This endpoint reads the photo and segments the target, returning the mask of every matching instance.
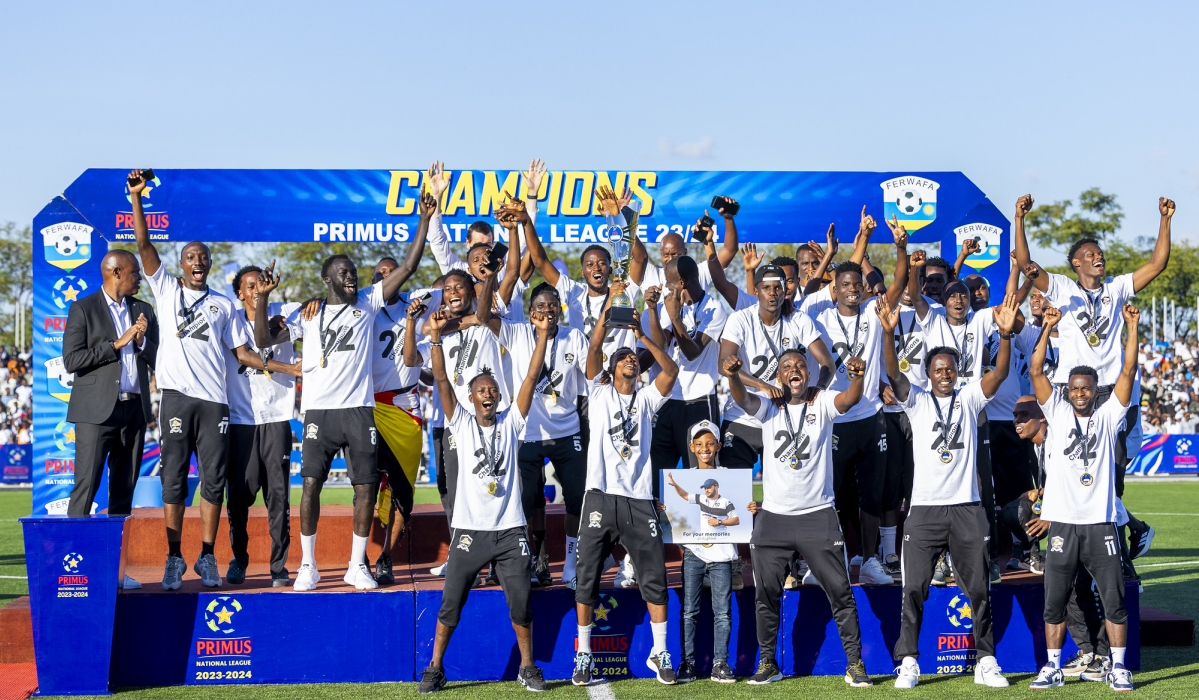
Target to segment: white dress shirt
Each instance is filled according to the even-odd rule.
[[[123,346],[119,351],[122,370],[119,386],[120,392],[134,394],[140,393],[136,360],[135,340]],[[129,328],[131,324],[128,307],[124,300],[115,301],[103,290],[111,317],[115,326],[117,338],[121,337]]]

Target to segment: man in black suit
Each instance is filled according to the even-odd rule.
[[[76,425],[75,485],[70,496],[68,511],[69,516],[88,516],[107,461],[109,468],[109,514],[130,514],[134,489],[140,471],[146,423],[153,420],[150,397],[149,375],[154,366],[158,343],[158,325],[152,305],[133,297],[140,288],[141,272],[137,258],[127,251],[113,250],[102,259],[102,290],[79,300],[70,306],[63,342],[64,368],[75,376],[66,419]]]

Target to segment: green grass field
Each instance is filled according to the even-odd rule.
[[[1130,483],[1124,498],[1127,506],[1158,530],[1152,551],[1137,562],[1145,587],[1143,605],[1199,618],[1199,546],[1193,536],[1199,526],[1199,486],[1198,482]],[[1062,698],[1109,697],[1113,692],[1104,685],[1072,681],[1059,691],[1037,694],[1027,689],[1028,675],[1010,675],[1013,687],[1005,691],[975,687],[971,678],[925,676],[922,685],[913,691],[898,691],[891,687],[892,677],[876,676],[876,688],[851,690],[838,678],[791,678],[770,686],[752,687],[747,685],[719,686],[703,679],[685,687],[664,687],[651,680],[626,680],[589,691],[607,698],[606,690],[620,700],[640,698],[681,698],[698,691],[702,697],[739,698],[783,698],[801,694],[823,698],[910,697],[956,698],[989,695],[1007,698],[1044,697]],[[416,697],[416,686],[410,683],[363,685],[336,684],[240,687],[221,686],[130,689],[116,693],[121,698],[131,700],[167,698],[224,700],[234,694],[247,700],[302,700],[322,698],[354,700],[377,693],[391,697]],[[1195,647],[1147,647],[1142,650],[1142,670],[1135,675],[1139,693],[1158,698],[1199,698],[1199,650]],[[23,549],[17,518],[29,512],[30,492],[0,492],[0,576],[24,576]],[[450,698],[488,698],[527,697],[515,682],[451,684],[441,695]],[[551,684],[550,695],[557,697],[588,698],[588,690],[557,681]],[[0,604],[25,592],[24,580],[0,579]],[[321,500],[326,503],[349,503],[350,489],[327,489]],[[436,503],[436,489],[421,487],[417,494],[417,503]],[[298,493],[293,493],[293,502],[298,502]]]

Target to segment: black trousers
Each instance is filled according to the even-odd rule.
[[[458,463],[458,456],[452,433],[448,428],[433,428],[433,440],[437,471],[437,486],[439,494],[448,523],[453,523],[453,511],[457,485]]]
[[[583,450],[581,434],[574,435],[536,442],[521,442],[518,454],[518,462],[521,480],[522,507],[526,520],[530,520],[535,510],[544,510],[545,462],[546,458],[553,464],[556,477],[562,487],[566,510],[566,536],[577,537],[579,520],[584,492],[586,488],[587,465],[586,454]]]
[[[898,509],[901,503],[910,497],[914,471],[913,441],[910,420],[905,412],[883,412],[886,428],[887,446],[885,478],[881,501],[881,511],[884,513]]]
[[[989,558],[986,546],[989,526],[978,502],[947,506],[911,506],[905,523],[901,561],[903,580],[902,617],[900,635],[894,651],[895,659],[920,656],[918,644],[924,609],[937,556],[947,548],[952,557],[957,585],[966,594],[973,612],[973,632],[980,657],[994,654],[989,593]]]
[[[494,563],[496,576],[505,595],[513,623],[524,627],[532,623],[532,614],[529,598],[531,585],[528,566],[530,550],[523,526],[497,531],[481,531],[461,529],[452,530],[450,544],[453,554],[447,561],[442,605],[438,614],[438,621],[448,627],[454,628],[459,624],[461,611],[480,571],[490,563]]]
[[[990,423],[984,410],[979,416],[976,446],[976,469],[978,478],[980,499],[988,524],[988,530],[990,538],[988,542],[988,553],[991,558],[996,558],[998,554],[998,524],[999,518],[996,509],[996,495],[990,441]]]
[[[604,562],[617,544],[623,545],[630,557],[635,568],[638,584],[642,597],[647,603],[664,605],[668,602],[665,560],[659,516],[652,500],[634,499],[593,490],[585,492],[583,506],[584,518],[579,529],[575,601],[585,605],[593,605],[598,597]]]
[[[276,576],[288,574],[286,564],[290,546],[290,466],[292,434],[289,422],[284,421],[260,425],[230,425],[230,473],[228,481],[228,512],[230,543],[235,558],[244,568],[249,566],[247,522],[249,507],[254,504],[260,489],[268,512],[268,526],[272,542],[270,562],[271,573]]]
[[[756,628],[762,659],[775,659],[775,649],[780,621],[780,605],[785,575],[794,556],[803,556],[829,600],[848,661],[852,663],[861,659],[861,639],[859,621],[849,576],[848,563],[844,540],[835,508],[825,508],[801,515],[782,515],[760,510],[754,519],[754,530],[751,538],[752,562],[756,586],[755,593]]]
[[[175,390],[163,390],[159,413],[161,456],[159,468],[162,484],[162,499],[164,504],[184,504],[188,494],[187,480],[191,455],[195,454],[199,468],[201,497],[207,502],[218,506],[222,505],[227,480],[229,411],[227,405],[188,396]]]
[[[134,490],[141,466],[146,423],[140,398],[136,396],[132,399],[117,402],[110,417],[103,424],[77,423],[76,428],[75,483],[70,495],[68,515],[74,517],[89,516],[107,462],[109,470],[109,514],[130,514]]]
[[[659,487],[659,475],[663,469],[675,469],[682,458],[686,467],[695,468],[698,463],[689,449],[688,431],[695,423],[706,419],[719,426],[720,421],[717,397],[713,394],[705,398],[688,401],[670,399],[655,416],[651,439],[650,456],[653,473],[653,495],[660,498]]]

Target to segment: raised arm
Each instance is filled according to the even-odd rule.
[[[908,235],[906,231],[893,214],[893,219],[887,223],[892,232],[896,249],[896,268],[895,277],[887,292],[886,296],[889,306],[894,307],[899,304],[905,287],[908,283],[909,269],[909,258],[907,252]]]
[[[506,258],[503,277],[498,284],[500,298],[505,305],[510,304],[517,281],[520,277],[521,257],[519,226],[523,225],[526,229],[533,228],[533,223],[522,201],[518,200],[510,200],[503,208],[498,217],[500,224],[508,231],[510,244]],[[534,228],[533,235],[537,234]]]
[[[667,472],[668,482],[674,489],[678,496],[685,501],[689,500],[689,495],[687,491],[680,486],[674,481],[672,473]]]
[[[497,337],[500,333],[501,321],[498,317],[494,316],[492,308],[497,283],[496,281],[497,275],[484,267],[482,273],[484,278],[481,289],[477,296],[476,303],[476,316],[480,324],[488,326]]]
[[[1042,310],[1042,323],[1041,332],[1029,362],[1029,374],[1031,383],[1038,402],[1043,404],[1051,398],[1053,392],[1053,388],[1051,383],[1044,373],[1044,367],[1050,335],[1053,328],[1061,318],[1061,312],[1047,303],[1043,303]]]
[[[922,293],[919,280],[921,272],[926,262],[927,254],[924,250],[917,250],[910,255],[909,262],[910,267],[907,284],[909,296],[918,319],[923,319],[927,318],[929,307],[928,303]]]
[[[549,259],[544,248],[535,231],[530,218],[530,225],[524,226],[525,242],[533,264],[541,273],[548,284],[556,287],[560,278],[560,274]]]
[[[1034,199],[1029,193],[1020,197],[1016,203],[1013,230],[1013,241],[1017,264],[1022,271],[1032,261],[1025,230],[1025,220],[1035,203]],[[1049,280],[1048,275],[1042,275],[1034,280],[1035,286],[1043,293],[1048,291]]]
[[[703,264],[707,264],[714,287],[717,291],[733,309],[737,309],[737,301],[740,294],[743,293],[737,286],[729,281],[725,273],[725,270],[716,257],[709,255],[708,259]]]
[[[899,315],[885,300],[880,300],[875,309],[884,332],[883,351],[884,369],[896,398],[900,402],[906,402],[910,392],[910,382],[904,373],[900,370],[894,340],[894,332],[898,323]]]
[[[1161,216],[1157,240],[1150,261],[1133,272],[1133,279],[1134,293],[1141,291],[1166,269],[1169,261],[1171,236],[1171,222],[1176,208],[1174,201],[1163,197],[1159,199],[1159,211]]]
[[[821,259],[817,267],[806,280],[800,280],[803,287],[803,294],[806,296],[818,290],[821,282],[839,248],[835,233],[835,223],[830,223],[826,236],[826,248],[821,251]],[[818,245],[811,241],[807,244],[817,250],[821,250]]]
[[[531,311],[529,317],[532,324],[537,330],[537,339],[525,378],[516,396],[516,406],[522,417],[527,416],[530,409],[537,384],[541,376],[548,342],[548,332],[551,324],[549,316],[539,311]]]
[[[663,347],[667,346],[667,339],[664,331],[661,326],[661,321],[657,307],[661,297],[661,289],[655,285],[644,290],[643,295],[645,303],[645,309],[646,327],[648,327],[648,335],[659,345]],[[615,291],[608,297],[610,298],[615,295]],[[613,284],[623,284],[619,282]]]
[[[588,381],[592,380],[604,370],[603,344],[607,330],[604,325],[604,310],[601,310],[599,320],[595,323],[590,340],[588,350],[585,369],[585,376]],[[610,305],[611,294],[609,294],[609,300],[605,305],[605,310]],[[637,317],[638,327],[641,320]]]
[[[458,404],[453,386],[450,382],[446,372],[445,359],[442,347],[441,331],[444,327],[447,319],[445,310],[438,310],[431,315],[429,324],[430,348],[432,371],[444,414],[448,420],[454,416]]]
[[[876,222],[871,215],[866,214],[866,205],[862,208],[859,231],[855,238],[853,250],[850,257],[850,261],[860,265],[866,254],[869,241],[876,226]]]
[[[742,408],[745,412],[751,415],[756,415],[760,409],[762,399],[758,395],[748,392],[741,378],[741,372],[742,364],[736,355],[721,358],[720,371],[728,380],[731,396],[736,404]]]
[[[417,337],[416,320],[422,313],[422,300],[414,299],[408,307],[405,320],[405,339],[402,358],[405,366],[410,368],[419,367],[424,364],[417,347]]]
[[[155,247],[149,239],[148,230],[141,200],[141,194],[147,185],[147,181],[143,178],[143,171],[138,168],[129,173],[128,180],[134,184],[127,184],[131,203],[134,234],[143,272],[148,276],[155,275],[161,266],[161,260]]]
[[[444,171],[444,164],[439,161],[434,161],[425,175],[425,185],[433,197],[436,204],[431,215],[431,221],[428,237],[428,244],[442,273],[445,273],[452,269],[468,269],[467,263],[456,256],[451,249],[448,237],[442,226],[440,209],[443,193],[448,189],[449,180]],[[421,207],[423,213],[423,203]]]
[[[722,267],[729,265],[738,252],[738,234],[734,214],[722,207],[717,210],[719,214],[724,220],[726,231],[721,247],[717,252],[717,256]],[[735,201],[730,197],[726,197],[729,203],[736,205]]]
[[[680,288],[665,297],[663,304],[672,325],[671,332],[683,356],[690,360],[694,360],[700,356],[708,340],[707,336],[702,334],[697,338],[692,338],[687,332],[683,323],[681,312],[682,305],[681,296],[684,291]]]
[[[980,381],[983,393],[989,399],[995,395],[1008,376],[1010,368],[1011,342],[1013,335],[1013,327],[1017,319],[1019,303],[1014,295],[1007,295],[1001,305],[992,309],[993,318],[999,332],[1000,341],[994,369],[985,374]]]
[[[973,239],[967,239],[963,244],[962,249],[959,254],[953,265],[954,279],[961,279],[961,271],[967,258],[981,250],[981,244]]]
[[[858,404],[862,397],[864,389],[864,383],[865,361],[858,357],[852,357],[847,359],[845,364],[849,381],[848,387],[834,397],[834,404],[840,414],[845,414]],[[884,342],[884,346],[890,344]]]
[[[1114,397],[1119,401],[1121,406],[1129,406],[1137,372],[1138,344],[1138,336],[1140,312],[1138,308],[1129,303],[1124,306],[1122,312],[1127,332],[1124,350],[1124,357],[1122,369],[1113,390]]]
[[[759,254],[756,249],[756,244],[752,243],[746,243],[741,249],[743,260],[743,265],[746,275],[746,283],[745,292],[756,299],[755,270],[760,266],[763,261],[764,256]]]
[[[670,396],[678,374],[678,366],[666,351],[651,338],[645,334],[638,323],[634,329],[637,338],[651,354],[661,370],[655,379],[655,386],[660,393],[665,396]]]
[[[284,325],[270,323],[271,317],[269,313],[269,293],[277,288],[282,276],[274,273],[275,260],[271,264],[258,275],[255,289],[257,293],[256,314],[254,324],[254,343],[257,348],[267,348],[291,340],[290,330]]]
[[[384,299],[388,299],[409,280],[418,268],[423,255],[432,216],[437,208],[437,199],[425,192],[420,198],[419,204],[420,216],[417,231],[403,260],[395,270],[388,277],[383,280],[383,291]],[[396,276],[397,282],[394,287],[390,286],[386,280]]]

